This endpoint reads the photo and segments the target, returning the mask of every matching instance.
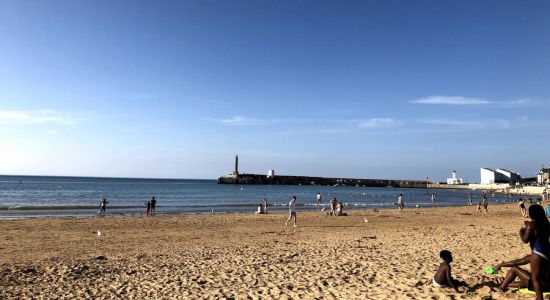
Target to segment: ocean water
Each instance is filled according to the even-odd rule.
[[[403,194],[406,207],[448,206],[467,205],[467,194],[471,192],[474,204],[481,200],[482,192],[455,190],[358,187],[308,186],[265,185],[218,185],[215,180],[140,179],[76,177],[25,176],[0,176],[0,219],[41,217],[90,216],[96,215],[102,198],[108,198],[107,215],[139,215],[145,213],[145,202],[154,196],[157,200],[157,214],[179,214],[241,212],[254,212],[261,200],[267,198],[269,211],[284,210],[293,194],[298,197],[298,207],[302,210],[320,209],[316,205],[316,192],[322,193],[324,206],[333,197],[344,203],[346,209],[373,208],[394,208],[398,195]],[[502,195],[489,196],[490,203],[511,202],[512,198]],[[434,204],[431,200],[431,193],[437,196]]]

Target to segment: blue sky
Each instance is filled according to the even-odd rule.
[[[264,173],[273,168],[278,174],[370,178],[445,179],[453,169],[470,181],[479,181],[479,167],[507,168],[532,177],[543,164],[549,166],[550,128],[550,1],[146,1],[0,1],[0,174],[66,175],[183,178],[214,178],[231,172],[234,156],[239,153],[241,172]]]

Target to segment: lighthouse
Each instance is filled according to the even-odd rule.
[[[238,168],[238,155],[236,155],[235,160],[234,172],[231,174],[236,177],[239,175]]]
[[[452,178],[447,178],[447,184],[452,185],[458,185],[463,184],[463,179],[461,178],[457,178],[457,174],[455,170],[453,170],[452,174]]]

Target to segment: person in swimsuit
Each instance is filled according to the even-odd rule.
[[[525,202],[524,200],[520,198],[518,202],[518,207],[520,208],[520,212],[522,216],[523,217],[527,217],[526,212]]]
[[[485,211],[485,213],[488,213],[488,199],[486,195],[484,195],[483,198],[483,207]]]
[[[531,221],[526,221],[519,232],[522,242],[529,243],[532,251],[531,254],[520,259],[500,264],[495,267],[497,271],[502,267],[511,267],[499,288],[504,291],[509,287],[516,287],[521,288],[526,287],[536,292],[536,300],[542,300],[544,291],[550,290],[550,224],[541,205],[530,205],[528,210]],[[531,273],[517,266],[528,264],[528,262],[531,267]],[[516,277],[519,281],[515,281]]]
[[[452,287],[456,292],[460,292],[457,286],[468,286],[464,282],[454,279],[451,274],[451,268],[450,264],[453,260],[451,252],[447,250],[442,250],[440,253],[440,257],[442,261],[432,280],[434,286],[439,287]]]

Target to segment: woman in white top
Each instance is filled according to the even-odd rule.
[[[296,227],[296,204],[297,200],[296,196],[293,196],[291,201],[289,203],[289,216],[285,224],[285,226],[288,226],[288,223],[292,218],[294,222],[293,226]]]

